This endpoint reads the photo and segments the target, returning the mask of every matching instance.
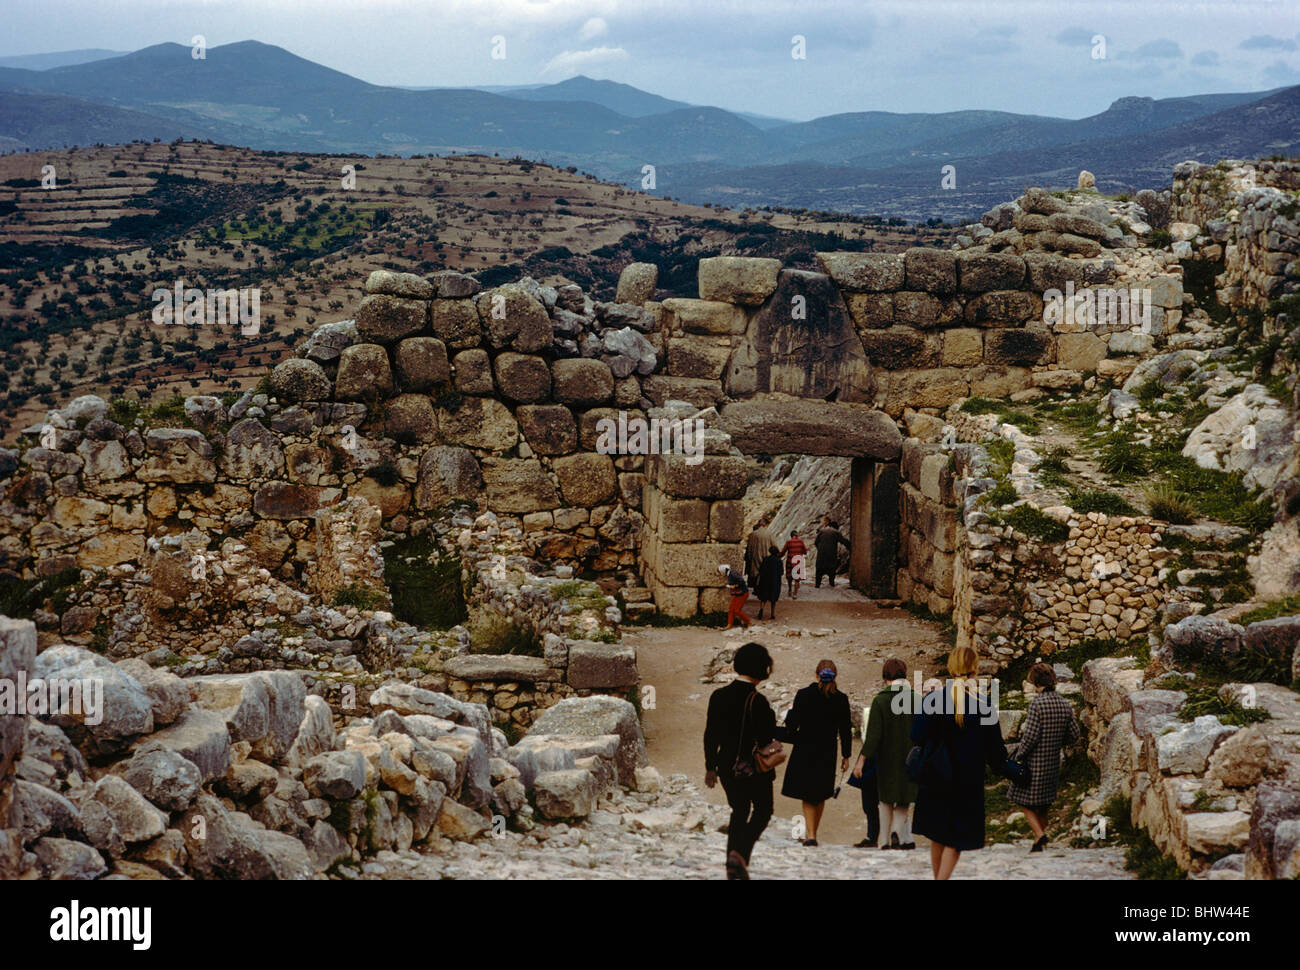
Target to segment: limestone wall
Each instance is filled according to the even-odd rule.
[[[1300,252],[1300,162],[1223,162],[1210,166],[1187,161],[1174,168],[1174,214],[1177,219],[1203,229],[1203,237],[1196,240],[1203,255],[1213,260],[1224,259],[1224,271],[1217,281],[1218,299],[1226,305],[1265,308],[1270,302],[1290,293],[1300,292],[1300,273],[1295,265]]]

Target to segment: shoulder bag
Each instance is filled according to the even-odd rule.
[[[739,753],[733,765],[733,774],[737,777],[750,777],[757,773],[767,773],[772,771],[787,758],[782,745],[779,741],[774,740],[761,748],[754,742],[748,756]],[[757,688],[746,699],[743,711],[739,741],[743,746],[745,728]]]

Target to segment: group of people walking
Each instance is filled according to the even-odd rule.
[[[1013,778],[1007,797],[1022,807],[1036,839],[1030,852],[1041,852],[1047,843],[1046,817],[1055,799],[1062,749],[1079,741],[1080,733],[1069,702],[1055,693],[1056,678],[1051,666],[1038,662],[1029,673],[1037,692],[1028,709],[1019,744],[1009,759],[997,718],[985,717],[990,708],[976,678],[978,658],[973,648],[958,647],[948,656],[948,680],[926,682],[926,702],[908,685],[906,664],[894,657],[884,662],[883,685],[865,713],[861,746],[847,783],[859,788],[869,831],[855,847],[900,850],[915,849],[914,832],[930,840],[931,868],[935,879],[950,878],[962,852],[983,847],[985,832],[985,767]],[[775,765],[783,761],[778,742],[793,744],[780,793],[802,802],[803,845],[815,848],[826,802],[837,796],[851,757],[852,725],[848,697],[838,689],[836,664],[829,660],[818,661],[814,681],[799,691],[782,725],[758,686],[773,673],[772,655],[758,642],[739,647],[732,662],[738,678],[710,696],[704,735],[706,787],[721,784],[731,810],[727,842],[726,872],[729,879],[747,879],[751,854],[774,811]]]
[[[728,588],[730,597],[726,628],[730,630],[737,622],[747,628],[751,622],[743,609],[752,592],[759,602],[758,619],[762,619],[765,607],[771,619],[775,619],[775,606],[780,597],[783,575],[788,595],[797,600],[801,584],[806,581],[806,560],[809,547],[794,529],[779,548],[770,528],[770,518],[760,520],[746,542],[743,570],[737,570],[728,564],[720,563],[717,568]],[[823,577],[828,578],[830,587],[834,587],[838,568],[839,546],[850,547],[848,540],[839,532],[839,524],[826,515],[814,541],[816,570],[815,587],[820,588]]]

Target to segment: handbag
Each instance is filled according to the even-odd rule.
[[[934,740],[926,740],[923,745],[915,746],[910,751],[906,761],[906,769],[909,778],[920,787],[944,794],[952,788],[953,776],[951,757],[946,744],[942,741]]]
[[[1030,772],[1027,765],[1015,759],[1007,758],[1003,764],[1002,774],[1014,784],[1022,787],[1028,785],[1030,781]]]
[[[767,773],[772,771],[787,758],[781,743],[775,739],[761,748],[755,743],[748,758],[738,753],[733,766],[733,775],[740,777],[750,777],[757,773]],[[743,743],[746,724],[757,688],[749,696],[743,709],[741,729],[739,737]]]

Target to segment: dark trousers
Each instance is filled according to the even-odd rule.
[[[727,846],[728,852],[737,851],[748,864],[753,847],[771,819],[774,809],[774,787],[775,771],[748,777],[719,777],[732,812],[728,829]]]
[[[869,778],[864,778],[862,783],[861,794],[862,809],[867,819],[868,827],[867,837],[868,841],[877,841],[879,836],[880,822],[878,810],[878,801],[877,780],[874,774]]]
[[[831,586],[834,586],[836,575],[835,570],[825,571],[819,568],[816,571],[815,584],[815,588],[820,588],[820,586],[823,576],[827,577]]]

